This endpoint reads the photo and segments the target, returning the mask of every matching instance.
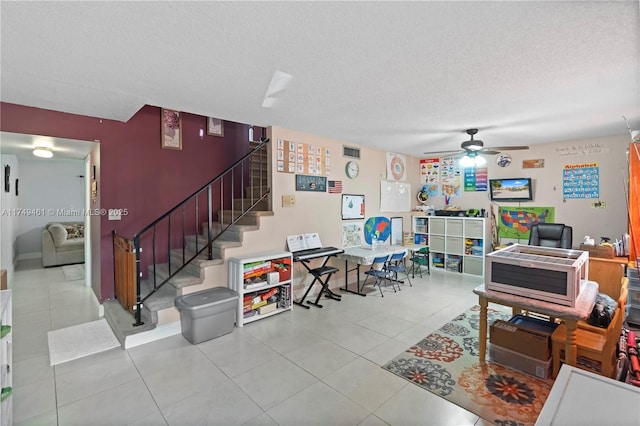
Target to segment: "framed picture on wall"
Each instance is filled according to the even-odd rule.
[[[210,135],[222,137],[224,136],[224,125],[223,120],[211,117],[208,117],[207,122],[207,134]]]
[[[162,109],[161,115],[161,139],[162,137],[161,145],[163,149],[182,150],[182,119],[181,112],[167,109]]]

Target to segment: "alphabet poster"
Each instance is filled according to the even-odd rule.
[[[599,167],[597,162],[592,163],[574,164],[565,165],[563,171],[563,199],[595,199],[599,198]]]

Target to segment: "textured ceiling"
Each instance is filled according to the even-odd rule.
[[[423,152],[459,148],[466,128],[478,127],[486,146],[526,145],[627,133],[624,115],[634,130],[640,128],[639,1],[591,2],[172,2],[1,2],[1,101],[115,120],[126,121],[146,104],[261,126],[278,126],[420,157]],[[290,75],[268,89],[276,71]]]

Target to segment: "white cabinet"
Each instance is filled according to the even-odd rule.
[[[239,294],[236,324],[240,328],[245,324],[280,313],[291,310],[293,306],[292,277],[292,256],[290,252],[272,251],[241,257],[236,257],[228,259],[230,287]]]
[[[432,266],[443,270],[479,276],[484,276],[484,258],[487,251],[486,229],[487,221],[483,218],[452,217],[434,216],[417,216],[413,217],[414,225],[414,233],[418,218],[427,219],[427,237],[430,249]]]
[[[413,243],[420,245],[425,245],[429,244],[428,238],[429,230],[429,222],[427,216],[412,216],[412,230],[414,234],[414,239]]]
[[[1,390],[0,403],[0,425],[4,426],[12,424],[12,395],[13,391],[12,378],[12,295],[11,290],[0,290],[0,386]]]

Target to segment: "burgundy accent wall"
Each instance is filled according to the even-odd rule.
[[[112,230],[130,239],[138,231],[206,183],[248,152],[248,125],[224,121],[224,137],[206,135],[206,117],[187,113],[182,113],[182,127],[183,147],[181,151],[161,149],[161,108],[146,105],[126,123],[0,102],[0,130],[8,132],[31,134],[100,142],[98,191],[101,209],[127,209],[128,214],[119,221],[109,221],[106,215],[100,218],[100,262],[101,294],[97,294],[100,301],[114,297]],[[256,137],[262,129],[256,128]]]

